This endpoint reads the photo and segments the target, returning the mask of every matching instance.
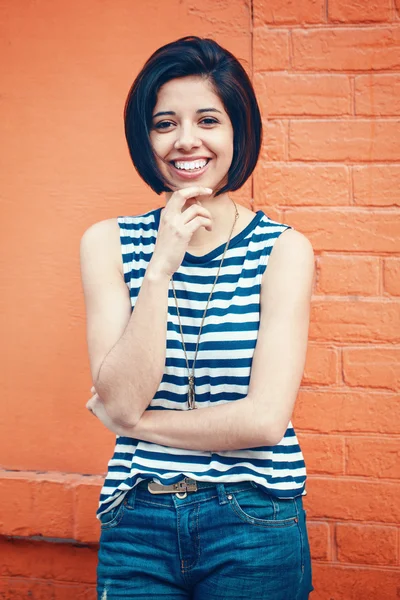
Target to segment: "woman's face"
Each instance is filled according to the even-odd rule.
[[[233,158],[233,127],[221,101],[205,78],[191,76],[171,80],[160,88],[154,110],[150,139],[155,154],[158,167],[165,178],[173,184],[173,188],[178,189],[195,185],[209,187],[215,190],[225,184],[227,174]]]

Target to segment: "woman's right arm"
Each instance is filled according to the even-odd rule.
[[[174,272],[179,268],[192,235],[201,226],[211,229],[211,214],[198,204],[194,204],[182,212],[185,203],[196,196],[210,194],[204,188],[192,187],[175,192],[162,212],[155,250],[146,271],[133,312],[131,306],[129,290],[124,280],[119,239],[119,228],[116,218],[102,221],[89,227],[82,236],[80,249],[82,278],[87,320],[87,337],[90,365],[94,385],[111,419],[124,426],[135,426],[157,391],[163,375],[165,364],[169,282]]]

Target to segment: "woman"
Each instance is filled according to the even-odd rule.
[[[140,175],[157,194],[166,193],[166,207],[142,214],[97,222],[84,233],[81,244],[82,275],[87,315],[88,344],[94,394],[87,404],[88,409],[118,436],[100,498],[98,517],[102,525],[98,570],[98,597],[102,599],[233,599],[304,600],[312,589],[310,556],[302,497],[305,493],[306,472],[303,457],[290,420],[304,368],[314,264],[312,247],[304,236],[287,225],[272,221],[261,210],[255,213],[235,203],[229,193],[241,187],[255,169],[261,142],[261,117],[251,84],[238,60],[212,40],[188,36],[161,48],[149,58],[130,90],[125,107],[125,131],[132,160]]]

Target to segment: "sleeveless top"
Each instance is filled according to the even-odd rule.
[[[276,240],[290,226],[270,220],[260,209],[246,228],[231,239],[208,309],[201,335],[195,369],[195,386],[196,404],[199,409],[235,401],[247,395],[260,318],[260,292],[262,276],[267,266],[269,256]],[[183,449],[164,446],[127,437],[117,436],[114,454],[108,464],[108,471],[100,496],[97,517],[121,503],[126,493],[141,481],[148,478],[164,484],[173,484],[186,476],[196,480],[223,483],[251,480],[271,494],[280,498],[290,498],[305,494],[306,469],[303,457],[292,423],[290,421],[283,438],[277,445],[216,452]],[[202,257],[186,253],[180,267],[173,277],[182,323],[189,364],[192,368],[197,338],[203,313],[226,244],[222,245]],[[129,289],[133,311],[148,264],[154,251],[161,212],[161,208],[136,216],[121,216],[117,218],[119,226],[124,278]],[[188,373],[182,344],[176,307],[170,282],[169,290],[165,369],[161,383],[147,410],[187,410]],[[137,376],[141,376],[139,366]]]

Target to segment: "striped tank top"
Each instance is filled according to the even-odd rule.
[[[249,388],[252,360],[259,328],[261,280],[274,244],[281,233],[291,227],[271,220],[260,209],[246,228],[231,239],[208,309],[201,335],[195,369],[196,381],[196,404],[199,409],[229,402],[246,397]],[[303,457],[292,423],[290,421],[285,435],[277,445],[216,452],[183,449],[164,446],[127,437],[117,436],[114,454],[108,464],[108,470],[101,493],[97,516],[119,505],[128,491],[144,479],[154,479],[163,484],[173,484],[186,476],[196,480],[228,483],[251,480],[271,494],[281,498],[289,498],[305,494],[306,469]],[[225,243],[204,256],[196,256],[186,253],[180,267],[173,277],[183,328],[183,332],[190,368],[192,367],[198,334],[204,309],[221,260]],[[154,251],[161,212],[161,207],[142,215],[118,217],[125,284],[129,287],[133,311],[148,264]],[[170,282],[169,293],[165,367],[161,383],[147,410],[187,410],[188,373],[182,344],[176,307]]]

